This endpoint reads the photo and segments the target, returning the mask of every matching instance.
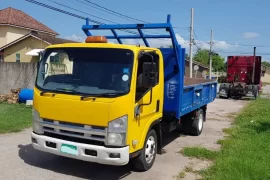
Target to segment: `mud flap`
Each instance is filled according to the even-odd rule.
[[[157,154],[161,155],[162,153],[163,144],[162,139],[162,130],[161,123],[158,123],[157,126],[157,131],[156,129],[158,140]]]

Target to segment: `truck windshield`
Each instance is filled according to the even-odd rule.
[[[118,96],[126,94],[129,92],[131,79],[134,56],[133,51],[125,49],[103,48],[49,48],[44,53],[39,65],[36,85],[42,92],[59,92],[69,94],[76,94],[88,96]]]

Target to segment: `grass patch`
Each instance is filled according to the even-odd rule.
[[[20,130],[27,128],[31,126],[31,108],[26,106],[22,104],[14,104],[0,103],[0,133],[5,133],[22,131]]]
[[[226,134],[231,135],[233,130],[232,128],[225,128],[221,130]]]
[[[218,154],[218,152],[216,151],[212,151],[205,148],[197,147],[186,147],[184,148],[180,151],[184,156],[193,157],[200,159],[207,159],[211,160],[215,159]]]
[[[266,99],[260,98],[256,100],[251,102],[235,119],[233,128],[228,129],[224,129],[224,132],[231,135],[230,137],[223,140],[219,140],[219,142],[222,146],[221,150],[218,155],[214,157],[215,162],[213,166],[203,172],[204,179],[211,180],[221,180],[225,179],[236,180],[242,180],[240,179],[251,180],[256,179],[265,180],[270,179],[270,132],[270,100]],[[193,154],[189,152],[189,154]]]
[[[186,166],[184,169],[185,172],[193,172],[193,167],[189,166]]]
[[[184,177],[185,179],[186,173],[183,171],[181,172],[176,176],[175,175],[174,179],[179,180],[183,179]]]

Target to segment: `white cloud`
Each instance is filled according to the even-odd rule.
[[[245,32],[247,33],[243,33],[243,38],[248,39],[250,39],[255,38],[260,36],[261,35],[255,32]]]
[[[166,39],[164,38],[162,39],[147,39],[147,41],[151,47],[156,47],[158,48],[163,47],[167,47],[171,45],[172,45],[172,43],[170,39]],[[126,44],[135,45],[140,44],[141,46],[145,46],[145,45],[142,39],[126,39],[121,41]],[[189,41],[186,40],[178,34],[176,34],[176,37],[179,44],[184,48],[185,48],[189,47]],[[114,41],[109,41],[112,42]]]
[[[80,34],[72,34],[71,36],[67,36],[63,38],[68,39],[74,41],[80,42],[84,42],[85,38],[85,36]]]
[[[171,45],[172,45],[172,43],[170,39],[147,39],[148,42],[151,47],[156,47],[158,48],[163,47],[167,47]],[[216,40],[214,42],[213,49],[216,50],[225,50],[234,48],[239,46],[236,44],[231,44],[224,41],[220,41]],[[176,33],[176,37],[179,44],[188,51],[189,49],[189,38],[188,40],[183,38],[181,35],[177,34]],[[145,46],[145,45],[142,39],[123,39],[122,42],[126,44],[135,45],[140,44],[141,46]],[[84,42],[85,38],[85,35],[77,34],[73,34],[73,35],[65,37],[67,39],[68,39],[80,42]],[[210,47],[210,42],[208,41],[201,41],[195,40],[195,43],[197,46],[198,47],[202,49],[209,49]],[[110,43],[119,43],[115,40],[109,40]],[[196,46],[194,47],[196,50]]]

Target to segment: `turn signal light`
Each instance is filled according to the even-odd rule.
[[[107,43],[107,41],[106,37],[102,36],[88,36],[85,41],[87,43]]]

